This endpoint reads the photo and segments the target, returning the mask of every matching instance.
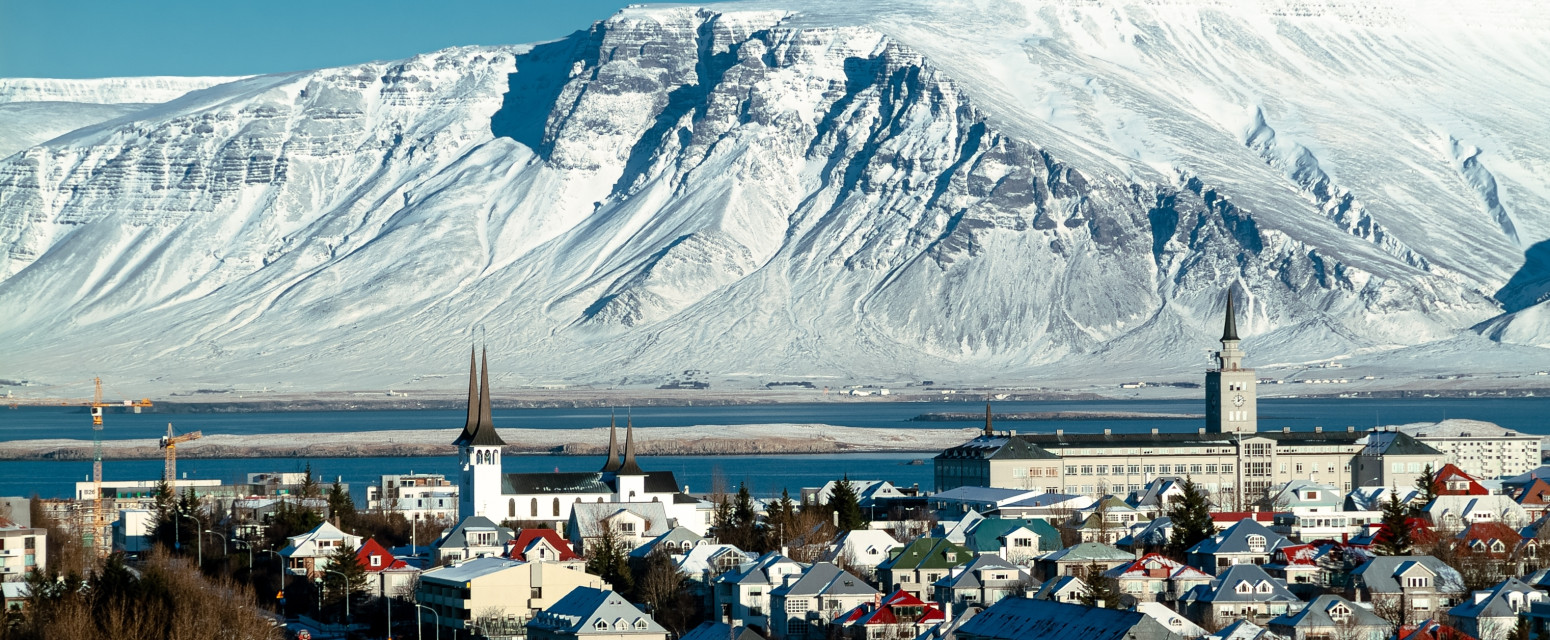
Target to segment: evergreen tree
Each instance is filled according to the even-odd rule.
[[[838,514],[838,528],[842,531],[848,531],[862,528],[867,524],[860,509],[858,496],[853,486],[849,481],[847,474],[836,484],[829,501],[828,506],[831,511]]]
[[[324,600],[327,605],[341,607],[345,597],[350,597],[353,608],[356,595],[365,591],[367,580],[365,567],[359,561],[357,548],[341,544],[329,554],[326,569],[330,572],[324,572]]]
[[[1419,498],[1414,508],[1418,511],[1434,500],[1438,496],[1436,485],[1436,474],[1431,464],[1427,464],[1424,468],[1420,476],[1417,477],[1416,482]]]
[[[356,514],[356,507],[350,494],[338,479],[332,484],[327,498],[330,516],[337,519],[343,527],[353,527]]]
[[[718,543],[736,545],[736,532],[734,510],[731,502],[723,495],[717,503],[712,515],[712,528]]]
[[[1169,554],[1178,559],[1183,559],[1190,548],[1215,534],[1216,528],[1210,514],[1208,501],[1205,494],[1187,475],[1183,487],[1183,494],[1175,499],[1167,511],[1172,525],[1168,547]]]
[[[169,549],[174,546],[174,535],[176,498],[169,483],[164,479],[158,483],[154,496],[152,532],[152,537],[155,542]]]
[[[732,529],[736,542],[732,544],[738,548],[754,552],[763,552],[757,533],[757,514],[750,494],[745,483],[740,483],[739,489],[732,506]]]
[[[299,492],[302,498],[311,498],[318,497],[320,492],[309,462],[307,462],[305,469],[303,481],[299,489]]]
[[[587,544],[588,559],[586,566],[587,572],[597,575],[607,582],[619,593],[633,596],[634,586],[633,574],[628,563],[628,547],[613,528],[605,524],[601,536]]]
[[[1391,489],[1389,499],[1384,505],[1381,519],[1383,529],[1374,541],[1374,550],[1381,555],[1393,556],[1410,554],[1413,546],[1413,538],[1407,522],[1410,516],[1410,510],[1400,501],[1397,490]]]
[[[1121,592],[1115,579],[1104,575],[1104,567],[1095,562],[1086,567],[1082,577],[1083,583],[1086,589],[1079,597],[1083,605],[1116,609],[1121,608]]]
[[[784,487],[780,498],[772,505],[767,516],[767,527],[765,531],[768,542],[765,546],[770,549],[777,549],[785,545],[787,541],[798,533],[798,516],[796,503],[790,498],[788,491]]]

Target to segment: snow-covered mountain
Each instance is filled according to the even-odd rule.
[[[115,100],[159,103],[83,126],[0,159],[0,331],[7,377],[64,381],[92,371],[167,388],[246,383],[302,389],[362,388],[455,371],[470,340],[487,339],[503,384],[652,382],[693,368],[719,379],[1095,380],[1200,370],[1229,288],[1239,296],[1250,359],[1265,363],[1393,354],[1471,339],[1550,347],[1550,115],[1545,109],[1550,9],[1530,3],[1389,0],[1244,2],[1028,1],[1024,2],[757,3],[688,7],[634,7],[560,41],[528,46],[451,49],[394,62],[238,79],[178,94],[124,83]]]

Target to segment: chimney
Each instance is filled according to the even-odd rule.
[[[1352,434],[1355,430],[1354,426],[1348,426],[1347,428],[1347,432]]]
[[[1203,427],[1201,427],[1197,429],[1197,434],[1199,435],[1203,435],[1206,433],[1206,429]]]
[[[1009,430],[1009,435],[1015,437],[1017,434],[1017,432],[1014,428],[1013,430]]]
[[[1063,435],[1063,429],[1057,429],[1056,432],[1057,437],[1062,437]]]

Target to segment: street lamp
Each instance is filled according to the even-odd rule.
[[[226,535],[205,528],[204,533],[217,536],[221,538],[223,542],[223,556],[229,556],[229,543]]]
[[[348,578],[344,573],[333,570],[321,569],[326,573],[332,573],[341,577],[344,591],[345,617],[347,627],[350,620],[350,587]]]
[[[249,541],[239,539],[232,541],[232,544],[237,545],[247,545],[245,547],[248,551],[248,569],[250,574],[249,579],[251,582],[251,574],[253,567],[253,556],[255,553]]]
[[[202,528],[202,522],[190,515],[178,512],[178,516],[182,518],[186,518],[193,521],[196,525],[196,529],[197,546],[199,566],[202,570],[203,553],[202,555],[202,536],[197,535],[197,532]],[[174,529],[178,529],[176,525]]]
[[[415,603],[416,608],[417,630],[417,639],[423,640],[423,623],[420,617],[419,610],[423,609],[430,612],[435,616],[436,624],[435,639],[439,640],[439,614],[434,610],[422,604]]]

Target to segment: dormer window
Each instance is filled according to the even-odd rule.
[[[635,628],[639,630],[644,630],[648,628],[648,624],[644,618],[636,620],[635,624]]]
[[[950,551],[946,553],[946,560],[949,562],[956,562],[957,558],[957,553]]]
[[[1259,554],[1265,550],[1266,542],[1266,537],[1256,534],[1248,536],[1247,543],[1251,551]]]
[[[602,620],[597,620],[594,625],[594,628],[598,630],[605,631],[609,629],[609,624]]]
[[[1257,587],[1257,592],[1262,594],[1266,594],[1271,593],[1272,589],[1270,583],[1266,582],[1260,582]]]
[[[1252,593],[1253,587],[1249,583],[1245,582],[1241,582],[1235,587],[1235,592],[1242,594]]]
[[[1329,616],[1334,620],[1338,622],[1342,622],[1349,618],[1351,614],[1351,610],[1347,606],[1342,603],[1337,603],[1328,610]]]
[[[1424,576],[1418,576],[1416,577],[1408,577],[1406,580],[1406,588],[1425,588],[1429,586],[1429,579]]]
[[[380,567],[382,563],[382,558],[378,555],[370,555],[370,566],[374,568]]]

